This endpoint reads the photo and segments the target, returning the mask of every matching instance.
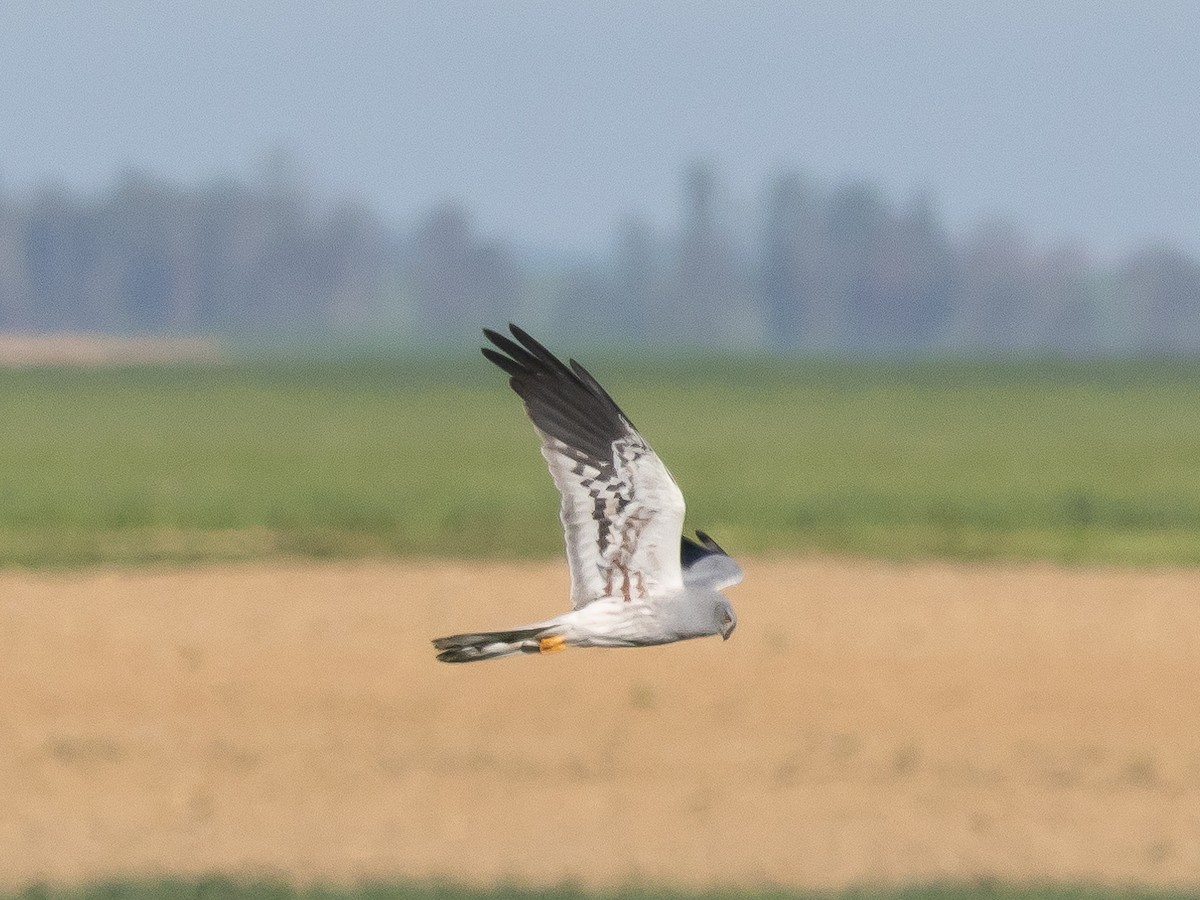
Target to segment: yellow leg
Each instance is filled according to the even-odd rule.
[[[539,639],[539,649],[540,653],[549,653],[558,652],[564,650],[567,646],[563,637],[557,636],[550,636]]]

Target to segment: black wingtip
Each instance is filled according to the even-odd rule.
[[[509,322],[511,337],[489,328],[482,328],[483,335],[492,346],[482,348],[483,356],[510,376],[510,385],[525,403],[526,411],[543,436],[555,439],[598,463],[610,463],[613,442],[634,432],[633,426],[612,398],[582,366],[574,362],[569,366],[517,324]]]
[[[502,346],[506,343],[511,343],[511,338],[503,332],[484,326],[482,330],[483,335],[492,343],[498,346]],[[527,342],[540,346],[525,330],[510,321],[507,326],[509,334],[523,344]]]
[[[524,372],[520,364],[501,353],[489,347],[483,347],[481,350],[483,356],[511,376],[516,377],[520,375]]]
[[[729,555],[712,537],[702,530],[697,529],[696,534],[705,548],[712,552]]]
[[[685,535],[681,535],[681,561],[683,568],[687,569],[700,560],[711,556],[720,555],[728,556],[725,550],[705,532],[697,529],[696,534],[698,542]]]

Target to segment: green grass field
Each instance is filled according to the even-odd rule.
[[[639,888],[594,892],[572,888],[532,889],[509,887],[470,889],[447,885],[405,884],[380,884],[349,888],[295,887],[269,882],[239,882],[222,879],[104,883],[69,889],[34,886],[15,894],[1,895],[6,900],[1183,900],[1196,894],[1163,890],[1098,888],[1082,886],[1022,887],[988,883],[964,885],[918,886],[899,888],[869,888],[832,892],[783,891],[722,891],[697,893]]]
[[[1183,362],[824,363],[712,358],[662,361],[649,368],[583,354],[671,468],[689,500],[689,526],[705,528],[736,553],[832,552],[900,558],[1040,559],[1139,565],[1200,564],[1200,366]],[[0,565],[65,566],[286,556],[334,557],[372,555],[549,556],[560,551],[557,502],[528,421],[499,373],[468,347],[458,359],[317,359],[233,364],[224,367],[0,371]]]

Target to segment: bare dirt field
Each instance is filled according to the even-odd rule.
[[[296,880],[442,876],[474,884],[504,878],[532,882],[819,885],[974,878],[1200,885],[1200,574],[812,560],[748,562],[746,583],[732,592],[741,622],[734,636],[651,650],[581,651],[454,667],[436,663],[427,639],[454,630],[522,623],[565,606],[566,582],[562,564],[359,563],[271,565],[154,571],[0,575],[0,885],[160,873],[273,874]]]
[[[223,358],[218,346],[212,339],[192,337],[122,337],[109,335],[60,333],[36,334],[0,333],[0,368],[23,368],[37,366],[83,366],[87,367],[178,363],[217,363]]]

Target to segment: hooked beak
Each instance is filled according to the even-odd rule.
[[[730,622],[721,632],[723,640],[727,641],[733,632],[736,626],[736,622]]]

